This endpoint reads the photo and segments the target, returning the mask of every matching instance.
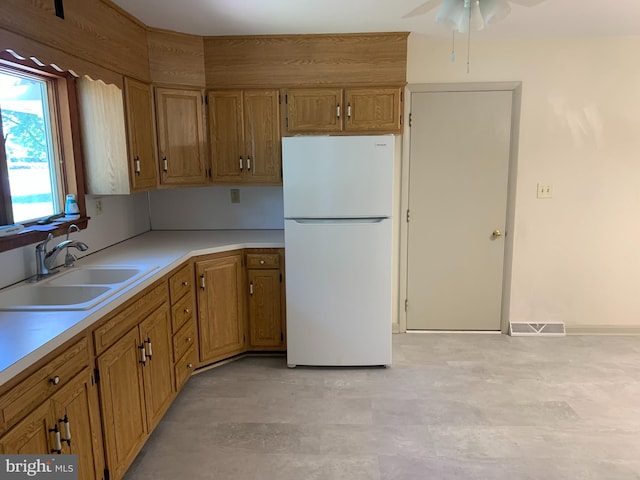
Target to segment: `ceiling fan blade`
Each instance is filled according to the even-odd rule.
[[[546,0],[509,0],[511,1],[511,3],[527,7],[532,7],[537,5],[545,1]]]
[[[402,18],[408,18],[417,16],[422,15],[434,9],[438,4],[442,0],[427,0],[426,2],[404,15]]]

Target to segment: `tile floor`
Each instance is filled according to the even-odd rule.
[[[213,479],[218,480],[405,480],[412,479],[607,480],[640,479],[640,338],[631,336],[572,336],[557,338],[531,338],[473,334],[394,334],[394,364],[388,369],[287,368],[284,357],[248,358],[192,376],[126,475],[125,480]]]

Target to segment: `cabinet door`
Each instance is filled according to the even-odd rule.
[[[356,132],[401,132],[401,88],[352,88],[345,90],[345,130]]]
[[[243,95],[243,109],[245,140],[245,153],[247,157],[247,181],[251,183],[281,183],[281,168],[279,104],[279,90],[246,90]]]
[[[199,282],[198,295],[198,320],[199,360],[201,364],[208,363],[241,352],[244,348],[245,342],[244,338],[243,279],[243,271],[240,254],[236,255],[197,262],[196,267]]]
[[[292,89],[287,91],[287,132],[294,133],[337,132],[342,131],[342,117],[344,113],[342,106],[342,88],[332,88],[326,89],[318,88]]]
[[[196,185],[207,184],[207,168],[205,154],[205,147],[203,113],[202,107],[203,99],[201,92],[194,90],[182,90],[160,88],[156,90],[156,107],[158,142],[161,177],[161,185]]]
[[[124,84],[125,104],[127,123],[127,137],[129,144],[129,168],[132,191],[140,191],[156,188],[158,171],[154,145],[154,123],[152,107],[152,94],[150,85],[125,77]]]
[[[139,325],[141,339],[145,346],[147,353],[151,353],[148,357],[143,369],[144,386],[146,405],[147,423],[149,432],[153,429],[169,406],[174,397],[174,390],[173,346],[170,314],[166,302]]]
[[[7,454],[47,454],[51,453],[51,448],[55,448],[54,434],[49,432],[49,428],[54,428],[50,421],[51,415],[50,402],[45,402],[19,423],[0,439],[0,452]],[[48,442],[51,437],[51,444]]]
[[[212,91],[208,93],[209,129],[213,175],[213,182],[241,183],[243,179],[246,166],[246,158],[243,150],[244,144],[242,109],[242,91],[236,90],[232,91]]]
[[[98,405],[97,386],[92,380],[91,371],[86,368],[52,398],[53,421],[56,422],[61,433],[62,443],[62,454],[78,454],[78,480],[91,480],[102,478],[104,471],[104,457]]]
[[[114,477],[120,479],[135,457],[147,438],[147,428],[142,375],[140,342],[138,328],[136,326],[97,359],[100,376],[100,395],[107,464]]]
[[[283,345],[283,338],[281,310],[281,294],[280,271],[276,269],[267,269],[255,270],[248,270],[249,294],[249,340],[252,349],[259,349],[263,347],[278,347]]]

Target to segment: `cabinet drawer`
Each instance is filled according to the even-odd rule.
[[[169,278],[170,301],[172,305],[179,299],[188,292],[191,292],[193,277],[192,265],[188,263]]]
[[[175,334],[189,319],[191,319],[194,311],[193,295],[190,293],[182,298],[171,308],[172,314],[172,330]]]
[[[173,338],[173,343],[174,359],[180,359],[191,346],[194,345],[194,324],[193,319],[190,319],[179,331]]]
[[[154,288],[141,294],[135,301],[119,313],[112,317],[105,323],[93,331],[94,336],[96,355],[99,355],[145,318],[167,299],[167,288],[166,283],[161,283]]]
[[[60,389],[72,379],[74,375],[89,365],[88,339],[85,337],[54,358],[6,393],[0,399],[0,431],[4,430],[2,426],[8,428],[26,415]]]
[[[256,268],[278,268],[280,265],[280,255],[276,253],[271,254],[247,254],[247,268],[251,269]]]
[[[189,377],[190,377],[194,370],[195,362],[195,347],[191,346],[187,351],[183,357],[176,363],[175,368],[176,389],[179,391]]]

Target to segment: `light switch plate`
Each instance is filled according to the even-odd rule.
[[[230,189],[230,193],[231,203],[234,204],[239,204],[240,202],[240,193],[239,189],[235,188],[231,188],[233,189]]]
[[[552,185],[548,184],[544,184],[538,183],[537,186],[537,198],[539,199],[543,199],[552,198],[553,194],[553,189]]]

